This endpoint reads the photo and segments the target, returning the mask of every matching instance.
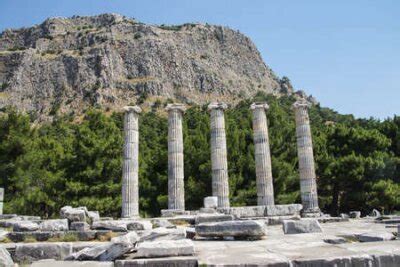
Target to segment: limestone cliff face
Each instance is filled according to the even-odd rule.
[[[189,103],[205,103],[213,99],[233,101],[252,95],[259,91],[276,94],[290,93],[284,83],[278,79],[263,61],[258,51],[249,38],[238,32],[225,27],[199,24],[186,24],[178,26],[165,26],[147,25],[119,15],[109,14],[89,17],[51,18],[39,25],[28,28],[4,31],[0,36],[0,109],[11,104],[22,110],[38,114],[40,119],[46,119],[57,113],[79,112],[91,105],[114,109],[147,97],[158,96],[175,99]]]

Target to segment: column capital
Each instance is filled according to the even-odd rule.
[[[264,103],[258,102],[254,102],[256,103],[252,103],[250,107],[251,110],[260,109],[268,110],[269,109],[269,105],[265,102]]]
[[[223,102],[211,102],[208,106],[208,111],[210,111],[214,109],[220,109],[225,110],[227,108],[227,104]]]
[[[166,108],[164,109],[168,111],[174,110],[178,110],[182,112],[183,113],[185,112],[187,108],[186,107],[184,104],[178,103],[170,103],[172,104],[167,104]]]
[[[292,107],[295,109],[302,108],[307,108],[311,107],[311,103],[309,102],[305,99],[301,99],[297,100],[297,101],[293,103]]]
[[[135,105],[136,106],[124,106],[123,109],[125,112],[131,113],[129,112],[134,112],[138,114],[142,112],[142,110],[139,106]]]

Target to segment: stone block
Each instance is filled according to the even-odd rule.
[[[303,207],[301,204],[290,204],[286,205],[271,205],[265,206],[265,216],[282,216],[299,215]]]
[[[136,258],[151,258],[160,257],[183,256],[190,256],[194,254],[194,245],[192,241],[187,239],[183,239],[181,240],[168,240],[151,242],[147,242],[139,243],[137,247],[137,252],[135,255]]]
[[[176,240],[185,239],[186,237],[186,232],[184,229],[180,228],[174,229],[161,228],[157,228],[155,229],[139,232],[139,242],[152,241],[172,240]]]
[[[395,236],[391,233],[385,232],[381,232],[383,233],[366,233],[358,235],[357,234],[357,239],[361,242],[370,242],[385,241],[394,240],[395,238]]]
[[[132,249],[132,245],[128,243],[107,243],[85,248],[77,252],[71,254],[64,260],[71,261],[75,260],[82,261],[86,260],[107,261],[112,261],[115,259],[120,257]]]
[[[29,221],[19,221],[13,224],[13,231],[18,232],[28,232],[35,231],[39,229],[39,225],[37,223]]]
[[[361,218],[361,212],[359,211],[352,211],[349,213],[349,217],[352,218],[358,219]]]
[[[149,221],[142,220],[140,221],[126,221],[127,226],[127,230],[132,231],[132,230],[136,231],[143,230],[148,230],[152,229],[153,226],[151,222]]]
[[[0,247],[0,266],[5,267],[13,267],[14,265],[14,263],[9,252],[8,252],[6,248]]]
[[[34,262],[29,266],[34,267],[113,267],[114,263],[110,261],[111,262],[104,262],[84,261],[74,261],[76,262],[68,261],[58,261],[51,259],[47,259],[49,260],[42,260],[35,262]]]
[[[370,215],[373,217],[381,217],[381,214],[378,210],[374,209],[373,209]]]
[[[195,217],[195,223],[198,224],[212,222],[230,221],[234,219],[233,215],[227,214],[200,214]]]
[[[137,233],[135,232],[128,232],[128,233],[117,237],[113,237],[111,240],[112,243],[127,243],[132,245],[133,246],[139,241],[139,237]]]
[[[125,221],[119,220],[109,220],[107,221],[96,221],[92,224],[91,228],[95,230],[109,230],[117,232],[125,232],[129,229],[127,229],[127,224]]]
[[[154,219],[152,220],[151,221],[151,222],[153,226],[153,228],[163,227],[166,228],[176,228],[176,226],[167,220],[165,219]]]
[[[87,215],[91,223],[92,222],[100,220],[100,216],[98,211],[88,211]]]
[[[283,223],[283,230],[285,234],[291,234],[310,233],[315,233],[322,232],[322,229],[317,219],[304,219],[302,220],[284,220]]]
[[[60,212],[60,217],[66,219],[71,223],[72,222],[80,221],[82,222],[86,222],[87,216],[86,217],[87,211],[88,210],[82,207],[77,208],[73,208],[68,206],[65,207],[63,207]]]
[[[217,211],[215,208],[200,208],[199,211],[199,213],[213,214],[218,212]]]
[[[176,209],[162,209],[161,212],[161,216],[164,217],[173,217],[181,215],[188,215],[191,213],[188,211]]]
[[[265,206],[247,206],[245,207],[239,207],[223,208],[219,208],[216,210],[222,213],[229,214],[230,214],[238,218],[245,218],[264,217],[265,211]]]
[[[341,213],[340,216],[342,218],[344,218],[347,219],[351,217],[349,215],[345,213]]]
[[[98,239],[99,233],[99,232],[102,233],[102,231],[94,231],[88,230],[90,231],[79,231],[76,233],[79,241],[91,241],[97,239]],[[110,231],[104,231],[108,233]]]
[[[16,262],[27,263],[31,263],[31,262],[43,259],[51,259],[62,260],[72,252],[72,243],[31,243],[27,244],[17,244],[15,251],[15,256],[14,258]]]
[[[249,238],[253,239],[254,238],[258,239],[264,236],[266,232],[265,223],[258,221],[248,220],[246,221],[230,221],[210,223],[205,223],[196,225],[195,229],[198,236],[205,237],[228,237]]]
[[[277,225],[282,224],[284,220],[299,220],[301,219],[300,215],[289,215],[287,216],[273,216],[267,217],[267,224],[270,225]]]
[[[70,226],[71,230],[80,231],[89,231],[90,229],[90,225],[86,222],[72,222]]]
[[[68,221],[67,219],[56,219],[52,220],[46,220],[40,223],[40,230],[43,231],[67,231],[69,230]]]
[[[214,196],[208,196],[210,197],[205,197],[203,200],[203,204],[204,208],[211,208],[216,209],[218,206],[218,197]]]
[[[198,266],[198,262],[197,258],[189,256],[185,256],[187,257],[171,257],[157,258],[143,259],[139,259],[119,260],[115,261],[115,266],[118,267],[160,267],[164,266],[175,267],[196,267]]]

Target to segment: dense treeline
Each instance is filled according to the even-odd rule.
[[[122,127],[122,113],[107,114],[101,110],[89,109],[82,118],[64,116],[58,117],[51,123],[38,125],[31,122],[31,117],[8,108],[0,118],[0,186],[5,187],[5,212],[12,213],[41,215],[47,217],[57,216],[59,208],[64,205],[84,205],[99,211],[104,215],[119,216],[121,203]],[[335,215],[342,211],[357,210],[368,212],[374,207],[386,212],[400,211],[400,116],[380,122],[373,119],[356,120],[351,116],[340,115],[332,110],[315,106],[310,111],[317,171],[320,206],[323,211]],[[256,205],[255,168],[250,105],[252,101],[268,101],[270,108],[268,115],[276,203],[287,203],[300,202],[294,117],[291,106],[294,100],[289,97],[277,98],[260,94],[253,99],[242,101],[239,105],[226,111],[226,118],[231,205]],[[143,216],[157,215],[161,209],[167,207],[167,117],[159,111],[162,105],[140,115],[140,208]],[[209,131],[209,117],[205,106],[192,106],[184,116],[185,192],[187,210],[201,207],[203,197],[211,194]]]

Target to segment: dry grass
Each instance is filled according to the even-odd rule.
[[[114,237],[120,236],[120,234],[110,231],[111,232],[109,232],[104,235],[99,236],[98,239],[99,241],[104,242],[109,241]]]

